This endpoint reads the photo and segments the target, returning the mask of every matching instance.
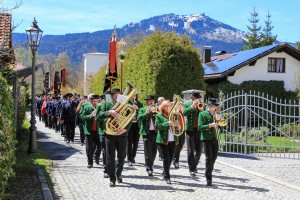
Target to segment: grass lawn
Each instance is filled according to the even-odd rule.
[[[14,167],[15,177],[10,179],[7,187],[5,192],[0,199],[39,199],[43,198],[42,194],[41,185],[38,178],[37,167],[39,166],[43,168],[46,179],[49,187],[52,192],[53,190],[53,185],[50,178],[51,166],[51,161],[47,155],[43,152],[38,150],[38,152],[33,154],[28,155],[27,153],[29,142],[29,130],[30,124],[26,117],[21,129],[22,133],[23,140],[18,141],[16,155],[16,163]]]
[[[284,137],[268,136],[267,137],[264,143],[262,142],[261,144],[265,147],[259,147],[258,150],[260,152],[272,152],[276,151],[281,152],[291,152],[289,153],[296,152],[300,152],[300,141],[293,141],[288,138]],[[222,146],[226,145],[225,144],[225,134],[220,134],[220,141]],[[234,136],[233,141],[234,143],[238,143],[238,139],[235,137]],[[249,148],[253,149],[255,145],[254,143],[254,146],[250,147]]]

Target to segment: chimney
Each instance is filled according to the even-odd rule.
[[[204,61],[203,59],[204,63],[212,62],[211,61],[211,50],[212,46],[206,46],[202,47],[204,48],[204,57],[203,55],[204,59]]]

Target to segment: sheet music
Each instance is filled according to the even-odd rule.
[[[120,94],[118,94],[117,98],[117,102],[124,103],[126,102],[127,96]]]

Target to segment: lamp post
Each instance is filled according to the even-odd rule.
[[[126,43],[122,38],[119,43],[120,47],[120,51],[119,55],[121,67],[121,85],[120,83],[121,87],[121,91],[123,91],[123,66],[125,59],[125,55],[124,48],[126,44]]]
[[[35,17],[30,28],[26,29],[26,32],[28,41],[28,45],[30,46],[32,53],[32,88],[31,95],[32,99],[31,104],[31,116],[30,123],[31,125],[29,129],[30,129],[30,135],[28,153],[33,153],[37,152],[36,128],[35,109],[35,78],[36,80],[35,73],[36,69],[35,64],[35,57],[38,46],[42,37],[43,32],[38,26]]]

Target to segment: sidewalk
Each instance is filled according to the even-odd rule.
[[[213,175],[213,187],[207,187],[204,175],[204,156],[202,156],[201,161],[198,166],[198,173],[196,177],[190,177],[187,164],[186,150],[184,148],[181,155],[180,169],[174,169],[173,164],[171,167],[171,177],[172,185],[167,185],[162,179],[162,162],[158,160],[158,155],[155,164],[153,177],[148,177],[144,165],[144,161],[143,146],[141,140],[136,159],[136,164],[132,167],[128,167],[125,162],[123,173],[123,183],[114,188],[109,188],[109,179],[104,179],[102,165],[96,165],[91,169],[87,169],[87,159],[85,153],[85,147],[80,145],[78,129],[76,129],[75,143],[66,144],[60,134],[55,132],[45,127],[41,122],[37,122],[37,127],[40,133],[39,148],[49,153],[53,162],[53,179],[56,196],[55,199],[147,199],[240,199],[300,199],[300,191],[284,186],[276,181],[285,181],[296,187],[300,186],[300,180],[299,176],[300,160],[284,160],[265,158],[257,158],[219,154]],[[267,175],[268,177],[262,177],[259,175]],[[270,177],[276,180],[269,180]]]

